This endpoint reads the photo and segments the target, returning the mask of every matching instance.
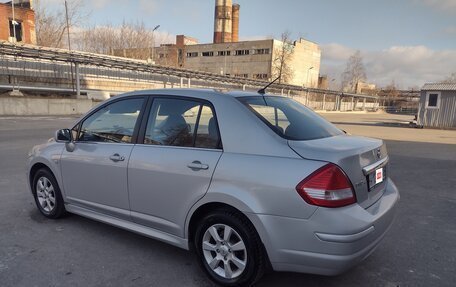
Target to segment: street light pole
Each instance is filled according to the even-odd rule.
[[[12,9],[12,20],[13,32],[14,42],[15,44],[17,40],[16,35],[16,28],[15,13],[15,9],[14,0],[11,1]]]
[[[152,31],[152,53],[151,58],[152,64],[154,64],[155,50],[155,32],[159,27],[160,29],[160,25],[158,25],[154,27]]]
[[[313,67],[308,68],[307,73],[306,85],[307,89],[306,98],[306,106],[308,106],[309,102],[308,97],[309,99],[309,88],[308,90],[309,86],[308,84],[309,80],[309,76],[310,70],[311,70],[315,67],[311,66]]]
[[[229,51],[225,50],[224,65],[224,75],[226,75],[226,62],[227,64],[226,60],[228,52]],[[230,46],[227,46],[226,49],[230,49]]]
[[[71,50],[70,29],[68,13],[68,9],[67,2],[66,0],[64,2],[65,6],[66,26],[67,34],[68,46],[68,50],[71,51]],[[70,60],[71,79],[72,89],[74,93],[75,91],[74,75],[73,68],[73,62],[71,61]],[[80,95],[80,91],[78,88],[76,92],[77,94],[78,97]],[[76,76],[77,80],[79,80],[79,75]],[[78,69],[77,71],[76,69],[76,73],[79,73]],[[79,87],[79,83],[77,83],[77,87]]]
[[[306,86],[309,87],[309,82],[308,84],[309,80],[309,76],[310,70],[311,70],[315,67],[311,66],[313,67],[308,68],[307,73]]]
[[[67,36],[68,40],[68,49],[71,50],[70,32],[69,27],[70,29],[69,24],[68,9],[67,5],[67,1],[65,0],[64,4],[65,4],[66,21]]]

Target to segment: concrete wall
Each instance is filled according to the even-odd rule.
[[[456,128],[456,91],[422,91],[419,104],[418,117],[418,124],[425,127],[440,128]],[[440,92],[440,104],[438,108],[426,108],[426,92]]]
[[[36,116],[59,115],[79,115],[88,111],[94,104],[93,100],[83,99],[64,99],[42,98],[16,97],[0,97],[0,116]]]

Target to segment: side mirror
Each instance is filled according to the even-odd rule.
[[[72,142],[72,135],[71,130],[67,129],[63,129],[56,131],[55,138],[55,140],[58,142],[68,143]]]

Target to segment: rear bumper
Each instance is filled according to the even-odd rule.
[[[397,189],[393,182],[388,179],[384,195],[367,210],[356,204],[337,209],[325,208],[318,208],[314,214],[307,220],[267,215],[249,215],[255,225],[259,224],[259,232],[268,253],[273,269],[277,271],[286,271],[328,275],[337,275],[356,265],[372,253],[380,242],[390,227],[395,216],[398,201],[400,197]]]

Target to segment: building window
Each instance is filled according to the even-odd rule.
[[[254,78],[257,79],[268,79],[268,74],[254,74]]]
[[[218,51],[217,54],[219,56],[229,56],[231,55],[231,51]]]
[[[238,78],[248,78],[248,74],[235,74],[234,76]]]
[[[236,51],[235,55],[238,56],[244,55],[248,55],[250,54],[250,50],[236,50]]]
[[[426,104],[425,106],[426,108],[435,109],[439,108],[440,104],[441,94],[441,92],[427,92],[426,95]]]
[[[268,49],[256,49],[256,54],[268,54],[270,53],[270,49],[266,48]]]
[[[13,20],[9,20],[9,23],[10,37],[12,37],[16,36],[16,42],[20,42],[23,40],[22,37],[22,23],[15,20],[13,24]]]
[[[187,58],[198,57],[198,52],[190,52],[188,53],[187,54]]]
[[[210,51],[212,52],[202,52],[202,56],[205,57],[214,56],[214,52]]]

